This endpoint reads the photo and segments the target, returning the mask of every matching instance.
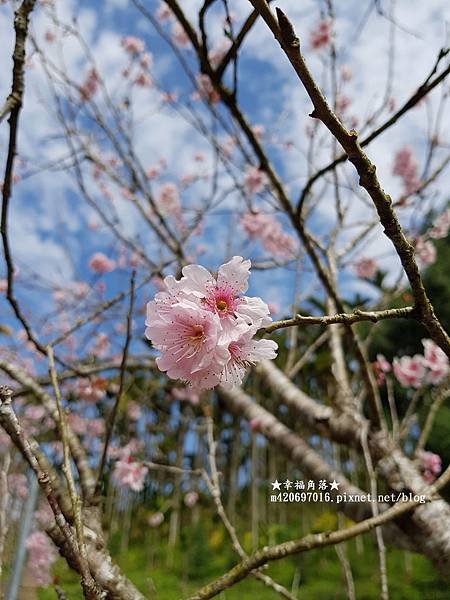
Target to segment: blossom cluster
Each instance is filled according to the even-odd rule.
[[[392,173],[402,179],[404,190],[406,195],[413,194],[420,187],[420,181],[418,173],[418,163],[414,156],[412,148],[408,146],[405,146],[398,150],[394,158]]]
[[[46,534],[42,532],[36,531],[29,536],[26,543],[26,547],[28,554],[28,558],[27,571],[33,578],[38,585],[43,586],[49,585],[52,579],[50,570],[53,564],[57,559],[58,555],[55,547]]]
[[[411,356],[403,356],[400,358],[394,358],[392,365],[381,355],[377,355],[377,360],[374,364],[374,369],[377,379],[378,384],[384,383],[385,375],[392,371],[398,382],[404,387],[411,387],[417,389],[427,384],[436,385],[442,383],[449,373],[449,361],[447,356],[442,349],[429,339],[423,339],[424,355],[418,354]]]
[[[251,263],[238,255],[220,267],[216,277],[202,266],[193,264],[183,267],[181,280],[177,280],[171,275],[164,279],[165,289],[157,294],[147,305],[146,336],[161,353],[156,360],[157,366],[171,378],[183,380],[196,390],[210,389],[220,384],[230,387],[241,384],[247,367],[254,365],[264,359],[273,359],[276,355],[277,344],[271,340],[254,340],[255,333],[271,321],[267,304],[261,298],[243,296],[247,290]]]
[[[284,232],[278,222],[269,214],[265,214],[257,211],[245,213],[241,219],[240,224],[243,229],[251,239],[258,239],[265,250],[276,256],[292,257],[296,255],[297,245],[295,239],[290,235]]]

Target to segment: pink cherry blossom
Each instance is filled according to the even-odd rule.
[[[223,344],[219,344],[221,329],[219,316],[209,311],[202,310],[197,303],[185,299],[170,305],[160,304],[156,301],[149,303],[146,322],[147,328],[145,333],[157,349],[161,351],[161,355],[156,360],[159,369],[167,373],[170,378],[184,380],[201,389],[207,389],[216,386],[220,380],[220,374],[229,357],[228,352]]]
[[[363,257],[357,261],[354,265],[354,269],[357,276],[364,279],[373,279],[378,271],[378,264],[374,259],[368,258]]]
[[[42,532],[33,532],[28,538],[26,544],[28,555],[27,571],[33,578],[39,586],[46,586],[50,584],[51,580],[51,575],[50,570],[52,565],[57,559],[58,555],[55,547],[48,536]]]
[[[79,378],[76,383],[74,393],[77,398],[91,404],[95,404],[101,401],[106,395],[107,382],[104,378],[98,377],[92,377],[91,379],[87,378]]]
[[[8,489],[10,493],[22,499],[27,497],[29,488],[27,478],[24,474],[16,474],[12,473],[8,475]]]
[[[104,274],[112,271],[116,268],[116,264],[114,260],[109,259],[106,255],[100,252],[98,252],[91,256],[89,263],[89,267],[92,272],[99,274]]]
[[[243,322],[234,328],[230,333],[227,347],[230,357],[221,375],[222,385],[227,388],[240,385],[247,369],[264,360],[276,358],[277,343],[272,340],[263,339],[259,340],[252,339],[259,326],[249,326]]]
[[[265,358],[275,358],[276,344],[267,340],[253,341],[255,331],[271,322],[267,305],[260,298],[243,296],[247,289],[251,262],[236,256],[220,267],[216,277],[201,265],[187,265],[182,270],[182,278],[177,280],[171,276],[164,278],[165,291],[157,293],[154,300],[147,304],[146,335],[161,354],[156,360],[159,369],[167,373],[170,378],[188,382],[197,391],[214,387],[222,382],[234,385],[240,383],[246,368]]]
[[[241,219],[240,224],[243,229],[251,239],[258,239],[265,250],[276,256],[292,257],[296,255],[297,245],[293,237],[283,231],[280,225],[272,215],[262,213],[257,211],[244,214]]]
[[[385,374],[392,371],[392,366],[382,354],[377,354],[377,360],[372,364],[374,371],[376,379],[376,383],[379,385],[383,385],[385,382]]]
[[[198,97],[212,104],[217,104],[220,100],[220,96],[214,88],[210,78],[207,74],[199,73],[196,78]]]
[[[422,236],[418,236],[415,241],[415,253],[418,261],[422,267],[426,267],[432,265],[436,260],[436,248],[433,243],[429,240],[425,240]]]
[[[157,19],[158,18],[161,22],[166,21],[174,15],[168,5],[163,1],[165,0],[161,0],[160,4],[156,12]]]
[[[117,484],[122,487],[127,487],[136,492],[138,492],[142,490],[144,486],[146,476],[148,472],[148,468],[140,462],[136,462],[130,457],[129,457],[117,461],[114,466],[113,477]]]
[[[137,75],[137,76],[134,81],[134,84],[139,87],[146,88],[148,88],[152,86],[152,80],[150,76],[146,73],[142,72]]]
[[[380,367],[380,368],[384,373],[388,373],[392,371],[392,367],[388,360],[381,354],[377,354],[377,362]]]
[[[80,92],[81,100],[86,101],[90,99],[94,96],[98,89],[99,77],[97,72],[95,68],[91,68],[88,72],[86,77],[84,81],[80,87]]]
[[[409,146],[405,146],[398,150],[394,158],[394,162],[392,171],[393,175],[400,177],[403,181],[404,190],[407,195],[414,193],[420,185],[420,180],[418,174],[418,170],[419,166],[417,161],[414,156],[412,148]]]
[[[246,170],[244,181],[244,188],[247,193],[251,194],[255,194],[261,192],[266,186],[268,182],[267,175],[261,170],[253,166],[249,166]]]
[[[127,405],[127,414],[130,419],[134,421],[138,421],[141,417],[142,416],[142,412],[141,408],[137,402],[130,400]]]
[[[195,491],[190,491],[185,494],[184,499],[184,503],[188,508],[192,508],[197,504],[199,497],[198,493]]]
[[[433,483],[442,470],[442,460],[440,456],[434,453],[427,451],[421,451],[418,456],[423,479],[429,484]]]
[[[423,356],[417,354],[414,356],[404,356],[400,358],[394,358],[393,363],[393,371],[396,378],[403,387],[407,387],[420,388],[423,384],[425,380],[426,370]]]
[[[179,192],[178,188],[175,183],[169,182],[163,184],[160,188],[156,198],[156,203],[160,211],[164,214],[177,216],[180,214],[181,208]]]
[[[218,45],[217,45],[210,51],[208,57],[211,65],[215,70],[219,66],[222,60],[226,55],[230,47],[230,41],[227,39],[222,39]]]
[[[332,32],[331,23],[329,20],[321,20],[317,25],[314,30],[311,31],[310,36],[310,44],[313,49],[316,50],[328,45],[331,40],[331,36]]]
[[[145,48],[145,44],[143,40],[137,37],[133,36],[124,36],[121,41],[121,45],[125,50],[129,54],[134,56],[143,52]]]
[[[1,278],[0,281],[0,293],[5,293],[7,290],[7,282],[6,278]]]
[[[449,373],[449,361],[447,356],[443,350],[430,339],[422,339],[422,343],[424,347],[424,364],[429,370],[427,377],[427,381],[433,385],[437,385],[441,383]]]
[[[190,41],[185,31],[178,21],[173,24],[171,29],[172,37],[172,42],[179,48],[186,48],[190,46]]]
[[[149,516],[147,521],[150,527],[155,528],[162,524],[164,521],[164,515],[162,512],[158,511],[159,512],[154,513]]]
[[[448,234],[450,227],[450,207],[440,215],[434,220],[432,228],[428,232],[429,237],[435,239],[439,239],[446,238]]]

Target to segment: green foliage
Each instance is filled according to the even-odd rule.
[[[222,526],[208,510],[196,526],[190,525],[183,527],[182,539],[175,551],[172,569],[167,567],[167,529],[164,525],[161,530],[134,531],[129,550],[121,555],[117,549],[114,558],[147,599],[178,600],[186,597],[206,583],[218,577],[238,562],[226,535],[214,535]],[[345,600],[347,596],[342,568],[334,548],[330,547],[290,557],[278,562],[271,563],[266,572],[278,582],[290,589],[295,578],[299,581],[298,596],[310,600]],[[448,600],[447,585],[436,573],[432,565],[423,556],[389,548],[387,554],[389,587],[391,600]],[[352,571],[358,600],[379,600],[378,558],[373,536],[367,533],[360,541],[351,540],[344,545]],[[225,600],[240,600],[257,597],[261,600],[271,600],[277,597],[275,593],[253,578],[249,577],[226,592]],[[75,576],[62,559],[57,564],[54,571],[69,600],[78,600],[82,598],[81,590]],[[276,526],[276,542],[286,540],[298,533],[298,519],[293,511],[289,524]],[[321,530],[331,524],[331,514],[325,511],[320,513],[315,507],[307,507],[311,514],[314,530]],[[55,596],[54,590],[50,587],[38,593],[39,600],[53,600]],[[250,535],[245,528],[245,522],[237,533],[242,541]],[[266,544],[266,539],[261,539],[260,545]],[[111,546],[117,547],[117,539]]]

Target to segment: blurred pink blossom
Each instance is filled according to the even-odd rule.
[[[121,41],[121,45],[125,50],[125,51],[131,55],[135,55],[139,54],[143,52],[145,48],[145,44],[143,40],[137,37],[133,36],[124,36]]]
[[[98,74],[95,68],[91,68],[88,73],[84,81],[80,87],[80,92],[81,100],[86,101],[92,98],[95,94],[97,92],[99,80]]]
[[[114,466],[113,477],[119,486],[123,487],[127,487],[136,492],[138,492],[142,490],[144,486],[146,476],[148,472],[148,468],[140,462],[133,461],[131,457],[128,457],[117,461]]]
[[[251,239],[258,239],[265,250],[276,256],[292,257],[296,254],[297,246],[295,239],[290,235],[285,233],[278,222],[272,215],[266,214],[256,211],[244,214],[241,219],[240,224],[243,229]]]
[[[116,267],[116,261],[109,259],[104,253],[98,252],[91,256],[89,263],[89,267],[92,272],[99,274],[104,274],[113,271]]]
[[[198,493],[195,491],[190,491],[185,494],[184,499],[184,503],[188,508],[192,508],[197,504],[199,497]]]
[[[400,358],[394,358],[393,363],[393,371],[396,378],[403,387],[412,387],[417,389],[421,387],[425,381],[426,371],[424,363],[424,357],[417,354],[412,357],[410,356],[403,356]]]
[[[147,521],[150,527],[155,528],[162,524],[164,521],[164,514],[159,511],[154,513],[149,516]]]
[[[171,29],[172,37],[172,42],[179,48],[186,48],[190,46],[190,42],[189,38],[180,23],[178,21],[173,24]]]
[[[425,240],[423,236],[418,236],[415,241],[415,252],[417,260],[420,264],[420,266],[425,267],[432,265],[436,260],[436,248],[433,243],[429,240]]]
[[[434,453],[427,451],[421,451],[418,456],[423,479],[429,484],[433,483],[442,470],[442,460],[440,456]]]
[[[310,42],[311,48],[316,50],[321,48],[329,44],[331,40],[331,36],[332,32],[331,23],[329,20],[321,20],[316,26],[310,33]]]
[[[418,176],[418,163],[414,156],[412,148],[409,146],[404,146],[398,150],[394,158],[394,162],[392,171],[393,175],[400,177],[403,181],[404,190],[407,195],[414,193],[420,185],[420,180]]]
[[[42,532],[34,532],[27,538],[26,547],[28,554],[27,570],[39,586],[48,586],[51,582],[51,575],[50,571],[51,567],[58,557],[58,554],[55,547],[48,536]]]
[[[424,364],[429,370],[427,377],[427,381],[433,385],[437,385],[441,383],[449,373],[449,361],[447,356],[443,350],[430,339],[422,339],[422,343],[424,347]]]
[[[354,265],[354,269],[357,276],[364,279],[373,279],[378,271],[378,264],[374,259],[368,258],[363,257],[357,261]]]
[[[249,166],[246,170],[244,180],[244,188],[247,193],[251,194],[255,194],[261,192],[265,188],[268,183],[268,179],[266,173],[254,166]]]
[[[162,184],[156,197],[156,203],[160,211],[164,214],[178,216],[181,210],[180,197],[178,188],[176,184],[171,182]]]
[[[428,232],[429,237],[435,239],[439,239],[446,238],[448,234],[450,227],[450,208],[442,213],[434,220],[432,228]]]

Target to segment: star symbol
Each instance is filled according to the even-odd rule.
[[[281,483],[276,480],[270,484],[273,486],[273,490],[276,490],[274,489],[281,491]]]
[[[334,479],[331,483],[330,481],[330,491],[333,490],[337,490],[338,492],[340,483],[335,480]]]

